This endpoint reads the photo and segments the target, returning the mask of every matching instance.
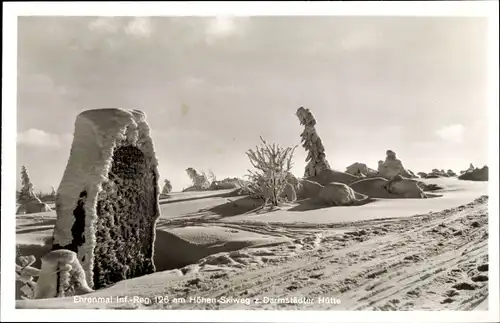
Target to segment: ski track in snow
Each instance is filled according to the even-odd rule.
[[[346,229],[353,229],[342,234],[326,229],[312,233],[296,241],[293,249],[305,250],[291,259],[276,259],[274,264],[252,269],[247,272],[229,273],[220,278],[231,282],[229,286],[221,288],[221,283],[212,277],[200,281],[195,288],[190,287],[179,294],[179,287],[192,285],[187,282],[171,287],[169,295],[183,297],[194,295],[209,298],[227,296],[251,298],[261,298],[266,295],[281,298],[300,296],[315,299],[319,297],[335,297],[341,300],[342,304],[279,304],[259,305],[249,307],[274,309],[286,307],[302,309],[389,310],[425,310],[434,309],[471,310],[488,296],[486,274],[482,271],[488,261],[487,250],[487,198],[483,197],[473,203],[450,210],[403,219],[371,221],[350,224]],[[190,308],[203,309],[250,308],[244,304],[191,304]],[[287,231],[285,235],[292,237],[297,234],[293,229],[273,228],[269,225],[245,225],[259,231],[264,229],[266,233]],[[178,309],[185,308],[187,304],[156,304],[151,307]],[[275,256],[281,247],[269,250],[270,255]],[[238,263],[239,256],[235,253],[234,260]]]
[[[206,212],[191,218],[171,219],[159,219],[159,227],[206,226],[217,226],[232,230],[252,232],[269,236],[288,238],[290,242],[264,245],[210,255],[189,266],[167,272],[162,272],[130,280],[84,296],[128,295],[133,296],[136,292],[152,301],[146,304],[134,303],[125,305],[120,303],[79,305],[68,299],[17,301],[18,308],[57,308],[61,307],[167,309],[235,309],[362,310],[472,310],[488,298],[488,196],[482,196],[471,203],[452,209],[409,217],[332,224],[262,223],[219,221]],[[194,297],[219,300],[224,297],[250,299],[250,304],[214,302],[209,304],[202,302],[164,303],[154,295],[168,295],[169,299],[187,299]],[[262,302],[266,296],[275,299],[302,297],[312,299],[313,303],[299,304],[271,304]],[[340,300],[340,304],[318,303],[320,297],[333,297]],[[166,279],[159,284],[156,280],[170,273],[173,278]]]

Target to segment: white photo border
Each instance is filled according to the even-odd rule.
[[[318,322],[326,321],[362,322],[388,322],[405,321],[434,322],[444,321],[465,322],[499,321],[499,251],[498,168],[499,100],[498,1],[454,1],[334,2],[307,2],[303,1],[291,2],[208,2],[12,2],[3,4],[3,71],[2,94],[2,151],[1,256],[1,320],[6,321],[22,322],[20,321],[59,322],[75,320],[122,322],[142,321],[201,322]],[[420,311],[400,312],[328,311],[207,311],[192,310],[188,311],[163,311],[79,310],[15,310],[14,288],[15,280],[12,262],[15,258],[15,249],[11,242],[15,240],[15,203],[14,195],[16,184],[16,140],[17,46],[17,17],[26,15],[79,16],[206,16],[229,15],[237,16],[260,15],[299,15],[430,16],[465,16],[488,17],[490,22],[489,37],[490,52],[489,57],[490,85],[489,164],[490,175],[489,188],[489,296],[489,311]]]

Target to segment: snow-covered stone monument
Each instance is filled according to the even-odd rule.
[[[154,148],[145,114],[137,110],[108,109],[86,110],[76,117],[74,136],[69,159],[61,182],[57,190],[56,203],[57,219],[54,230],[53,250],[66,249],[76,252],[85,274],[89,287],[99,289],[122,280],[140,276],[154,272],[155,268],[153,259],[156,221],[160,214],[158,201],[160,190],[158,182],[159,176]]]

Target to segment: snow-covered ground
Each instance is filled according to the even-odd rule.
[[[155,252],[156,273],[120,282],[112,286],[81,297],[40,300],[17,300],[17,308],[112,308],[165,309],[296,309],[369,310],[458,310],[487,309],[488,285],[488,231],[487,182],[467,182],[451,178],[426,180],[444,187],[442,197],[426,199],[379,200],[362,206],[350,207],[335,207],[312,210],[297,210],[297,205],[286,206],[277,211],[257,214],[251,211],[259,206],[255,201],[223,192],[191,192],[172,195],[176,202],[160,203],[162,214],[158,222]],[[17,244],[20,255],[34,254],[39,258],[49,249],[45,244],[50,238],[55,220],[54,212],[17,216]]]

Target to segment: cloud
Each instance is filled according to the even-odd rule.
[[[130,21],[125,28],[125,33],[131,35],[139,37],[143,37],[147,38],[151,35],[152,29],[150,19],[146,17],[137,17]]]
[[[114,17],[100,17],[94,20],[93,20],[89,23],[88,28],[93,31],[108,33],[114,33],[118,31],[120,27],[118,23],[118,20]]]
[[[462,142],[465,128],[463,125],[459,124],[452,124],[454,125],[449,125],[442,128],[436,131],[436,134],[442,139],[449,142],[458,143]]]
[[[208,44],[210,44],[216,40],[236,35],[241,34],[243,30],[243,23],[246,19],[243,17],[218,16],[219,17],[210,18],[208,21],[207,26],[205,30],[205,39]]]
[[[56,149],[59,148],[70,141],[72,137],[71,135],[60,135],[49,133],[39,129],[32,128],[23,132],[22,132],[17,135],[17,142],[18,144],[30,147],[39,147]]]
[[[125,34],[138,37],[143,37],[147,38],[151,35],[152,31],[152,27],[150,19],[147,17],[135,17],[127,21],[122,18],[110,17],[100,17],[93,20],[88,24],[88,28],[92,31],[107,34],[112,34],[124,32]]]
[[[206,31],[208,35],[217,36],[226,36],[231,34],[235,31],[236,27],[236,25],[233,17],[215,17],[210,20]]]

